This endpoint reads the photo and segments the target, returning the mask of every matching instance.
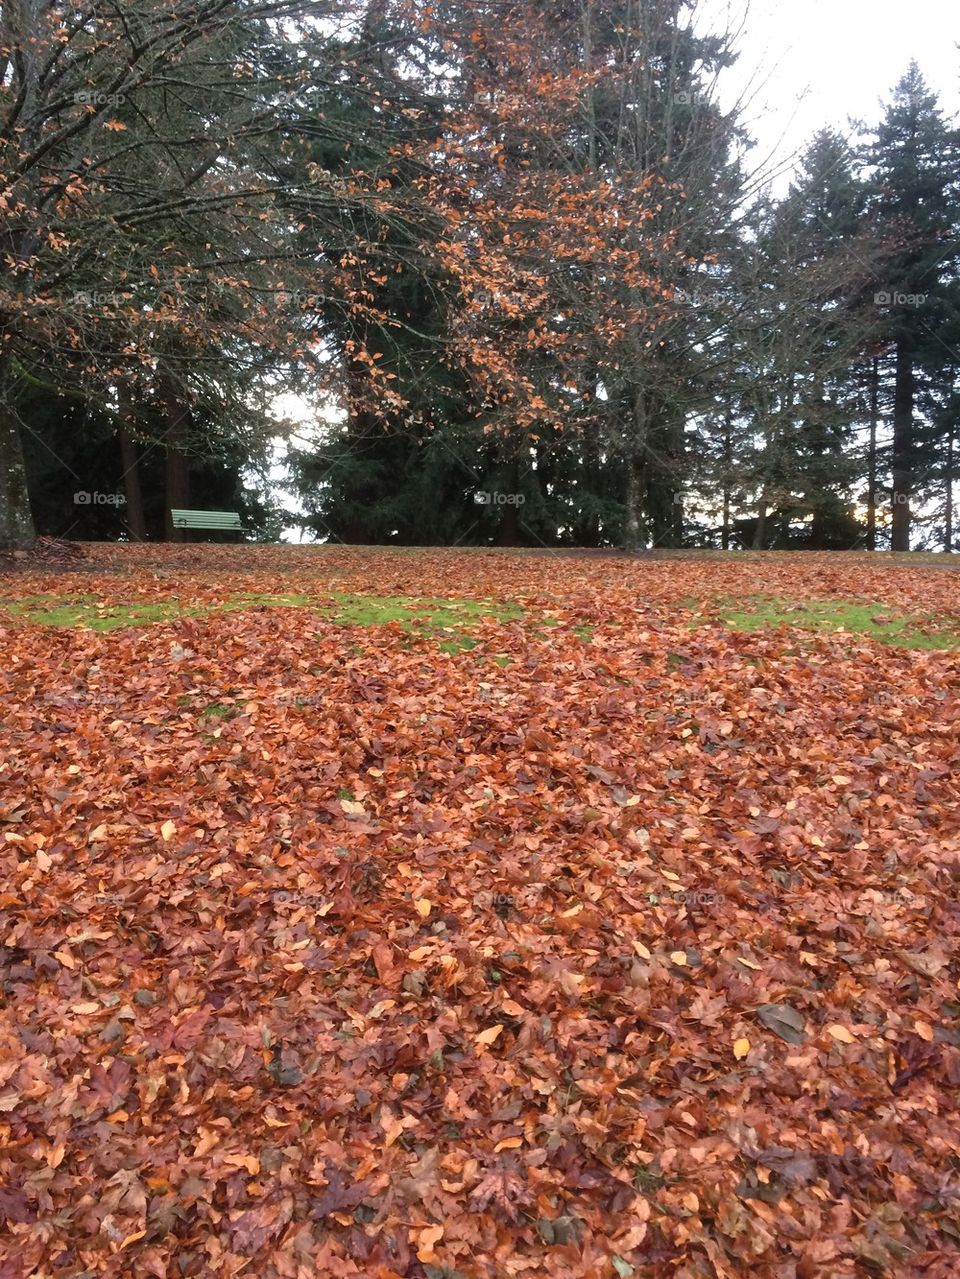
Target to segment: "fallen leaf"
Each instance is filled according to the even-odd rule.
[[[803,1017],[794,1009],[785,1004],[764,1004],[757,1009],[757,1015],[762,1024],[783,1040],[793,1044],[803,1043],[805,1036],[805,1025]]]
[[[377,1003],[366,1015],[369,1020],[377,1020],[387,1011],[396,1007],[396,1001],[392,999],[387,999]]]
[[[444,1225],[435,1225],[419,1231],[417,1256],[420,1261],[429,1263],[434,1257],[434,1246],[444,1235]]]

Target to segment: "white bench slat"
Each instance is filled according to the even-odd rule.
[[[192,528],[220,530],[228,529],[235,530],[242,530],[242,522],[239,513],[230,512],[190,510],[171,508],[172,524],[178,528]]]

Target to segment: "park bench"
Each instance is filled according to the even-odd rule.
[[[240,515],[234,512],[192,510],[171,508],[172,523],[175,528],[242,532],[243,528]]]

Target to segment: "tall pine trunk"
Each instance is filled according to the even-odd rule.
[[[758,513],[752,549],[761,550],[765,548],[768,511],[768,494],[765,486],[758,505]]]
[[[645,493],[645,448],[647,427],[645,395],[642,388],[638,386],[633,390],[631,419],[626,462],[627,466],[624,527],[623,532],[623,549],[632,554],[642,549],[641,536],[643,517],[643,504]]]
[[[516,547],[522,544],[520,525],[519,511],[516,503],[509,503],[503,508],[500,518],[497,534],[496,545],[503,547]],[[514,456],[510,468],[510,493],[516,497],[520,482],[520,467],[519,460]]]
[[[867,533],[867,550],[876,551],[877,471],[877,442],[879,419],[879,359],[874,357],[871,368],[870,381],[870,429],[868,451]]]
[[[945,481],[945,496],[946,500],[944,549],[947,554],[953,552],[954,536],[953,480],[954,475],[955,439],[955,419],[951,416],[947,429],[947,449],[945,463],[946,476]]]
[[[18,421],[12,406],[12,392],[9,360],[0,355],[0,549],[26,549],[35,542],[35,531],[29,499],[24,453]]]
[[[162,369],[160,376],[160,392],[166,429],[165,502],[166,541],[177,542],[187,541],[186,531],[173,525],[171,508],[188,508],[190,499],[189,492],[189,469],[187,456],[189,411],[179,387],[168,369]]]
[[[722,550],[726,551],[730,550],[731,530],[731,506],[732,502],[731,477],[733,456],[732,435],[732,410],[728,405],[724,416],[722,494],[723,500],[723,509],[721,543]]]
[[[121,426],[119,433],[119,440],[126,499],[125,515],[127,527],[135,541],[146,541],[146,530],[143,500],[139,469],[139,451],[135,441],[126,428]]]
[[[911,543],[911,508],[913,452],[913,419],[915,392],[915,374],[913,356],[906,343],[902,341],[897,346],[894,406],[892,478],[893,484],[892,536],[891,550],[895,552],[909,551]]]

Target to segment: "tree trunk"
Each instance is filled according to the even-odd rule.
[[[627,480],[623,537],[623,549],[630,553],[637,553],[641,548],[641,527],[640,512],[642,492],[642,467],[635,455],[627,458]]]
[[[503,510],[497,533],[496,544],[501,547],[516,547],[521,545],[518,511],[515,505],[507,505]]]
[[[166,541],[183,542],[187,540],[185,530],[174,527],[170,508],[189,508],[189,470],[186,452],[188,434],[189,410],[177,385],[168,370],[162,370],[160,376],[160,394],[166,427],[165,510]]]
[[[120,427],[119,439],[126,499],[125,515],[127,528],[134,540],[142,542],[146,540],[146,528],[142,493],[139,470],[139,453],[136,443],[125,427]]]
[[[635,387],[633,395],[630,441],[627,453],[627,467],[624,526],[623,531],[623,549],[631,554],[645,548],[642,544],[642,506],[644,497],[646,422],[646,407],[644,393],[640,387]]]
[[[945,484],[946,496],[944,549],[947,554],[953,552],[954,536],[953,481],[955,449],[955,420],[952,416],[948,424],[947,437],[947,450],[945,462],[946,473]]]
[[[36,539],[27,485],[25,462],[19,425],[12,407],[8,370],[0,359],[0,549],[23,549],[32,546]]]
[[[909,551],[911,543],[911,515],[910,502],[912,487],[913,416],[915,392],[915,376],[912,354],[903,341],[897,346],[893,433],[893,461],[892,465],[893,497],[891,550],[895,552]]]
[[[582,464],[587,492],[594,493],[602,490],[605,471],[600,458],[598,431],[593,430],[585,433],[582,445]],[[601,543],[600,517],[595,508],[591,507],[588,514],[581,509],[573,533],[574,544],[583,547],[599,547]],[[538,480],[541,473],[538,469]]]
[[[765,488],[758,506],[758,515],[753,542],[753,550],[762,550],[765,546],[768,509],[768,495]]]
[[[722,477],[723,495],[723,509],[721,543],[722,550],[728,551],[730,547],[731,521],[731,504],[732,498],[730,477],[732,468],[732,410],[728,407],[725,412],[724,423],[723,448],[723,473]]]
[[[516,547],[521,545],[519,509],[514,501],[506,505],[502,510],[497,534],[496,545],[503,547]],[[510,467],[510,494],[516,498],[520,482],[520,467],[519,460],[514,457]]]
[[[872,362],[870,385],[870,428],[868,452],[867,534],[867,550],[876,551],[877,441],[879,418],[879,360],[875,356]]]

